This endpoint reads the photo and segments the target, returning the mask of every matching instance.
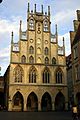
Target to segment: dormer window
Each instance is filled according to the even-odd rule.
[[[34,30],[34,21],[35,20],[31,19],[29,21],[29,28],[30,30]]]

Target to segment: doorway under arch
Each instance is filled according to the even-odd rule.
[[[60,92],[56,95],[55,102],[55,110],[57,111],[61,111],[65,110],[65,99],[64,95]]]
[[[52,103],[50,94],[48,92],[44,93],[44,95],[42,97],[41,103],[41,107],[42,111],[51,111],[52,109]]]
[[[23,111],[23,109],[24,103],[22,94],[18,91],[13,97],[13,111]]]
[[[30,111],[38,111],[38,99],[35,93],[33,92],[31,92],[28,97],[27,100],[27,110]]]

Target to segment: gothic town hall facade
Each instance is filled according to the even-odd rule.
[[[66,66],[65,51],[64,38],[62,38],[63,44],[63,46],[59,46],[58,43],[58,38],[57,25],[55,25],[55,34],[52,34],[51,31],[50,12],[50,6],[48,6],[48,12],[44,13],[43,8],[43,4],[41,7],[41,12],[37,12],[36,9],[36,5],[35,3],[34,11],[30,11],[30,7],[28,2],[27,19],[27,29],[26,31],[22,31],[22,22],[20,19],[19,37],[19,41],[16,43],[14,43],[13,38],[13,33],[12,31],[11,44],[10,64],[8,67],[5,73],[5,106],[7,107],[8,111],[42,111],[61,110],[66,110],[68,101],[67,94]]]

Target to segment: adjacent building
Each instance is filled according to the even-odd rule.
[[[13,32],[12,31],[11,46],[10,62],[9,66],[6,71],[4,76],[5,80],[5,105],[9,111],[41,111],[62,110],[66,110],[67,108],[68,102],[67,85],[66,66],[65,47],[64,42],[64,38],[62,39],[63,41],[63,46],[59,46],[58,43],[58,38],[57,25],[56,25],[54,35],[51,31],[51,26],[50,15],[51,17],[50,10],[50,6],[48,6],[48,12],[44,13],[43,8],[43,4],[41,7],[41,12],[37,12],[36,8],[36,4],[35,3],[34,11],[30,9],[29,3],[28,2],[27,19],[27,24],[26,22],[27,29],[26,31],[22,31],[22,22],[20,19],[19,37],[19,41],[15,43],[14,42],[13,38],[14,38]]]
[[[74,92],[73,90],[74,94],[74,101],[77,102],[75,103],[80,105],[80,10],[77,10],[77,20],[75,20],[73,21],[74,25],[74,31],[70,31],[70,35],[71,45],[71,50],[72,64],[72,74],[73,84]]]

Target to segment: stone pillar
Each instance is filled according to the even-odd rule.
[[[39,100],[38,105],[38,111],[41,111],[41,102]]]
[[[8,111],[12,111],[12,100],[9,100],[8,103]]]
[[[27,107],[26,104],[27,106],[26,95],[24,98],[24,110],[22,111],[27,111]]]
[[[68,102],[66,102],[65,105],[65,110],[68,110]]]
[[[55,110],[55,105],[54,107],[55,102],[52,102],[52,110]]]

